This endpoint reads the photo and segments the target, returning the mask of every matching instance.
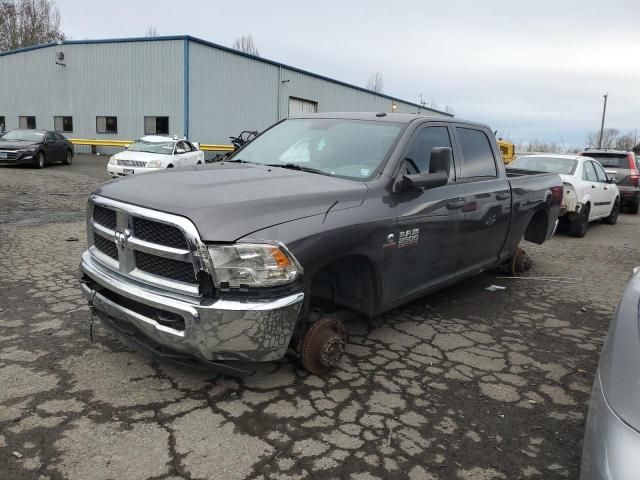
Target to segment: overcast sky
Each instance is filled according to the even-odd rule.
[[[415,102],[422,96],[442,109],[448,105],[458,117],[485,122],[513,141],[522,143],[536,138],[581,147],[588,132],[600,129],[603,93],[609,92],[606,126],[626,131],[640,128],[640,0],[583,0],[477,1],[473,0],[441,1],[334,1],[311,2],[291,1],[207,1],[121,0],[99,1],[56,0],[62,16],[62,30],[73,39],[89,39],[143,36],[151,25],[162,35],[188,34],[230,47],[239,35],[251,33],[263,57],[361,86],[375,70],[384,74],[384,93]]]

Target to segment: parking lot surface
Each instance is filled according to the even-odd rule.
[[[612,314],[632,267],[640,263],[640,215],[621,215],[616,227],[594,223],[583,240],[559,234],[544,246],[523,245],[535,262],[528,279],[501,278],[502,273],[485,273],[374,319],[349,324],[350,343],[338,369],[323,377],[309,375],[292,359],[257,366],[253,375],[239,380],[158,364],[122,346],[95,325],[93,343],[89,338],[89,310],[79,291],[76,274],[80,256],[85,247],[84,206],[89,192],[107,179],[105,157],[79,156],[71,167],[53,165],[42,170],[0,166],[0,479],[292,479],[302,478],[481,479],[576,478],[589,393],[599,353]],[[495,284],[507,289],[491,292],[484,289]]]

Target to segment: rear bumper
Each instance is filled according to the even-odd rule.
[[[640,189],[634,187],[630,187],[618,186],[620,194],[620,198],[622,203],[631,202],[637,202],[640,198]]]
[[[141,341],[148,349],[157,350],[155,346],[208,362],[234,360],[258,362],[277,360],[283,357],[287,350],[293,333],[304,297],[302,292],[267,301],[234,301],[174,296],[136,284],[103,267],[94,260],[89,253],[85,251],[80,266],[82,274],[81,286],[84,296],[112,332],[131,337],[129,343],[133,348],[144,351]]]

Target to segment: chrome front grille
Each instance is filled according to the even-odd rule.
[[[118,251],[115,243],[100,236],[94,236],[94,244],[96,248],[114,260],[118,260]]]
[[[207,250],[200,240],[197,231],[191,222],[184,218],[111,200],[93,195],[90,200],[88,210],[88,243],[91,254],[103,265],[126,276],[150,286],[195,296],[200,295],[197,275],[200,270],[208,270],[207,259],[200,255]]]
[[[111,209],[106,208],[99,205],[94,205],[93,210],[93,217],[94,221],[103,226],[110,229],[115,231],[117,219],[116,218],[116,211]]]
[[[187,263],[171,259],[148,254],[140,251],[135,251],[135,260],[137,268],[146,272],[163,277],[169,278],[175,280],[185,282],[192,282],[195,280],[194,275],[193,266]]]
[[[175,227],[142,218],[134,218],[134,230],[138,238],[154,243],[175,248],[183,249],[187,248],[185,237],[181,230]]]
[[[117,160],[117,164],[120,166],[135,167],[144,167],[146,166],[146,162],[142,161],[134,160]]]

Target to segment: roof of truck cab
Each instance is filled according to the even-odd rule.
[[[405,123],[407,124],[421,119],[449,123],[465,124],[487,128],[490,128],[486,125],[481,123],[464,120],[458,118],[430,115],[403,113],[367,112],[324,112],[322,113],[299,114],[289,117],[293,119],[298,118],[326,118],[339,119],[362,120],[384,122]]]

